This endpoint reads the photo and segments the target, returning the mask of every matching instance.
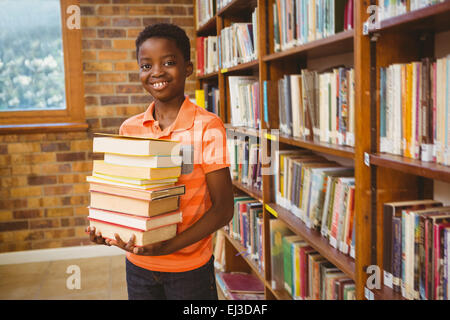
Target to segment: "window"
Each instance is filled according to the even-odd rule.
[[[72,5],[79,5],[78,0],[1,0],[0,5],[0,124],[2,130],[16,128],[61,127],[88,127],[84,123],[84,91],[81,54],[81,29],[68,29],[66,22],[73,11],[66,12],[68,7]]]

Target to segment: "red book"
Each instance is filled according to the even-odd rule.
[[[306,299],[308,294],[308,264],[307,255],[309,252],[313,252],[315,251],[312,247],[308,246],[304,247],[300,247],[299,255],[300,275],[300,298],[302,299]]]
[[[225,285],[227,291],[231,293],[264,293],[264,286],[262,282],[253,274],[241,273],[221,273],[220,275]]]
[[[434,257],[434,300],[443,300],[443,290],[442,286],[443,274],[444,270],[443,269],[444,266],[443,261],[443,231],[446,227],[450,227],[450,223],[438,223],[433,226],[434,228],[434,252],[435,250]]]
[[[204,41],[205,37],[198,37],[197,40],[197,75],[200,76],[204,74]]]

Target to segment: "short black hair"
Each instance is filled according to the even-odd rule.
[[[141,45],[148,39],[154,37],[164,38],[174,40],[176,45],[182,53],[185,61],[190,61],[190,41],[185,31],[177,25],[168,23],[159,23],[147,26],[144,30],[140,32],[135,42],[136,44],[136,57],[139,61],[139,50]]]

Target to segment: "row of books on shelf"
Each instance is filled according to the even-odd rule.
[[[341,271],[305,242],[300,236],[296,235],[279,219],[270,219],[270,226],[271,256],[271,287],[276,290],[285,289],[295,300],[355,300],[355,285],[354,281]]]
[[[450,131],[450,121],[449,117],[450,105],[450,55],[435,61],[427,58],[420,61],[403,64],[394,64],[384,68],[380,68],[380,152],[384,152],[429,162],[434,162],[450,166],[450,153],[449,149]]]
[[[219,36],[215,36],[201,37],[201,36],[196,38],[196,47],[197,69],[196,76],[200,76],[213,73],[219,71],[219,65],[218,40]]]
[[[353,258],[355,257],[355,226],[354,211],[355,181],[353,168],[347,168],[305,150],[287,150],[283,151],[277,150],[275,154],[274,174],[275,178],[275,195],[276,203],[288,210],[305,224],[308,228],[319,231],[323,237],[329,241],[330,245]]]
[[[231,125],[237,127],[242,126],[256,129],[260,129],[260,88],[258,78],[254,76],[228,76],[228,83],[230,95],[230,105],[231,119],[230,121]]]
[[[220,116],[220,93],[219,89],[215,86],[206,82],[202,84],[202,89],[195,90],[195,101],[197,105],[219,116]]]
[[[448,281],[450,272],[450,206],[443,206],[442,202],[431,200],[419,200],[415,201],[408,201],[385,203],[383,207],[383,230],[384,234],[383,249],[384,284],[396,292],[400,292],[404,298],[411,300],[448,300],[450,296]]]
[[[263,208],[261,202],[251,197],[245,196],[235,196],[234,201],[234,214],[232,219],[224,229],[229,235],[232,238],[239,242],[245,250],[245,252],[240,252],[241,255],[250,259],[255,262],[261,273],[264,269],[263,248]]]
[[[230,68],[239,64],[249,62],[258,59],[258,32],[257,28],[258,24],[258,20],[257,9],[252,14],[252,21],[249,23],[245,22],[239,23],[234,23],[227,27],[225,27],[220,31],[219,48],[219,63],[222,68]]]
[[[126,242],[134,235],[136,245],[141,246],[169,239],[176,235],[178,223],[182,222],[182,213],[179,209],[179,197],[185,193],[185,185],[175,185],[181,173],[182,156],[174,156],[180,148],[179,142],[104,134],[93,138],[93,153],[104,153],[104,160],[94,160],[92,176],[88,176],[87,180],[90,184],[90,191],[89,224],[102,234],[104,238],[115,239],[115,234],[119,235],[122,240]]]
[[[378,0],[378,17],[379,21],[381,21],[400,15],[416,10],[432,5],[434,5],[443,2],[447,0]]]
[[[231,137],[227,137],[227,146],[230,157],[230,168],[232,179],[244,185],[246,185],[256,190],[262,190],[262,149],[259,144],[250,141],[243,136],[235,136]]]
[[[264,81],[263,85],[264,109],[264,122],[269,123],[269,103],[279,103],[279,125],[280,133],[291,136],[339,145],[355,146],[355,95],[354,68],[339,67],[327,72],[320,73],[316,71],[302,70],[300,74],[286,75],[277,81]]]
[[[206,23],[215,16],[216,12],[216,0],[196,0],[196,29],[198,29]]]
[[[354,21],[353,15],[354,0],[311,0],[307,1],[295,0],[277,0],[273,2],[274,51],[276,52],[284,50],[313,41],[328,37],[344,30],[353,29]]]

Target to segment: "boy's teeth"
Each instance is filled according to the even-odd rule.
[[[152,85],[156,88],[159,88],[165,85],[167,82],[157,82],[159,83],[155,83]]]

